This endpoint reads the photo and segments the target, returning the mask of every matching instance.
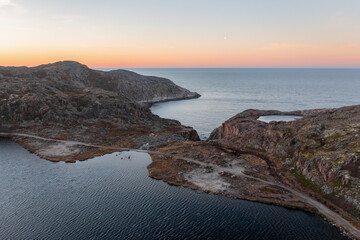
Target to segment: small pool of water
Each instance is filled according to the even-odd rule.
[[[287,122],[302,118],[301,116],[291,115],[268,115],[264,116],[260,116],[257,120],[268,123],[272,121],[283,121]]]

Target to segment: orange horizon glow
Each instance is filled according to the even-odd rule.
[[[236,67],[240,68],[273,67],[317,67],[360,68],[360,1],[350,0],[346,5],[334,0],[302,1],[285,1],[280,4],[275,4],[270,1],[260,0],[259,2],[250,0],[221,2],[204,0],[171,2],[163,0],[151,1],[143,1],[140,8],[136,1],[125,0],[121,1],[109,0],[109,4],[104,4],[98,1],[84,0],[65,2],[48,2],[17,0],[0,0],[0,31],[3,35],[0,39],[0,66],[34,66],[66,60],[73,60],[94,68],[99,68],[204,67]]]
[[[162,68],[172,67],[176,68],[187,67],[207,67],[211,68],[222,67],[232,67],[237,68],[248,67],[252,68],[261,67],[319,67],[356,68],[360,67],[360,45],[336,46],[306,46],[296,45],[292,46],[284,45],[274,45],[257,49],[246,50],[239,49],[233,53],[225,51],[212,51],[193,49],[189,55],[186,51],[177,51],[173,50],[169,52],[157,50],[157,52],[145,51],[116,53],[77,51],[71,52],[19,52],[17,53],[11,52],[0,55],[0,66],[26,66],[30,67],[67,60],[77,61],[92,68]]]

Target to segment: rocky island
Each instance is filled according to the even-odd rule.
[[[123,70],[105,72],[94,70],[75,62],[59,62],[31,68],[0,67],[0,136],[12,138],[27,149],[45,159],[53,161],[64,161],[73,162],[112,152],[129,150],[149,152],[153,160],[148,169],[151,177],[173,184],[231,197],[300,209],[319,214],[336,224],[352,236],[360,239],[360,105],[333,109],[324,109],[289,112],[250,110],[245,111],[233,117],[214,130],[207,141],[200,141],[197,132],[190,127],[182,126],[178,121],[161,118],[151,113],[149,106],[155,102],[194,98],[198,98],[199,94],[186,90],[163,78],[141,76],[135,73]],[[291,122],[277,121],[266,123],[258,120],[259,117],[268,115],[294,115],[302,117]]]

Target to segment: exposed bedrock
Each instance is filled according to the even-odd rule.
[[[248,110],[236,115],[225,122],[211,133],[209,141],[215,141],[222,146],[240,151],[258,155],[263,158],[274,173],[288,171],[304,187],[317,193],[319,198],[332,203],[345,211],[354,218],[359,226],[360,216],[360,105],[332,109],[322,109],[291,112]],[[297,115],[303,117],[294,121],[286,122],[282,121],[266,123],[256,120],[263,115]],[[288,185],[292,185],[287,174],[278,175]]]
[[[119,70],[108,72],[93,70],[77,62],[66,61],[29,68],[25,67],[0,67],[0,130],[44,136],[51,138],[65,139],[96,143],[125,145],[130,147],[139,147],[150,141],[156,145],[163,141],[186,140],[199,140],[196,131],[189,127],[182,126],[178,121],[161,118],[153,114],[143,103],[199,97],[200,95],[178,86],[166,78],[148,77],[124,70]]]

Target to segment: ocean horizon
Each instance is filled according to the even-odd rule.
[[[360,96],[359,92],[360,86],[360,69],[354,68],[130,68],[126,69],[144,75],[168,78],[178,85],[201,94],[201,98],[181,101],[174,101],[154,104],[150,110],[161,117],[179,120],[182,124],[190,126],[196,129],[202,139],[206,139],[210,134],[212,130],[218,127],[225,121],[236,114],[248,109],[276,110],[287,111],[323,108],[334,108],[352,105],[360,104]],[[109,71],[116,69],[110,68],[97,70]]]

